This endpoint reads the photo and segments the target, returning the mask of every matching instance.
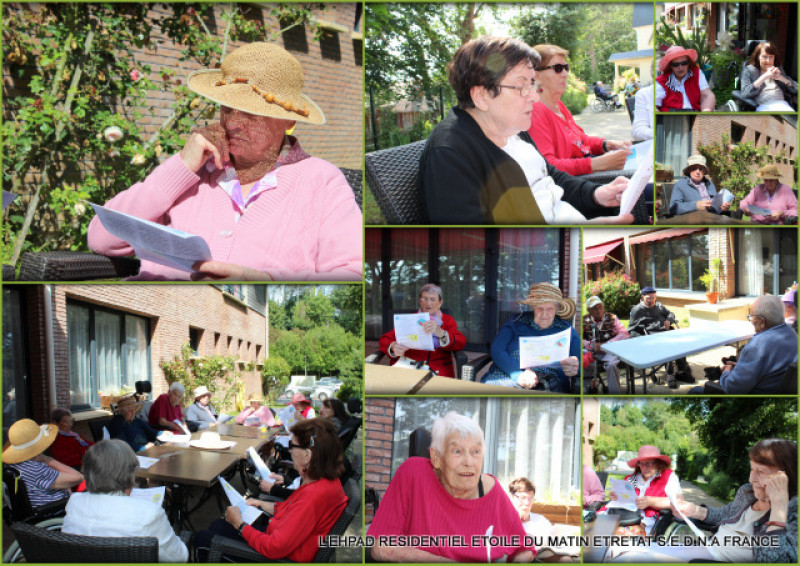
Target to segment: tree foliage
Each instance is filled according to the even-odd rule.
[[[290,381],[291,369],[290,365],[280,356],[276,354],[271,354],[269,358],[265,360],[261,372],[262,383],[263,391],[266,391],[270,404],[274,404],[280,393]]]
[[[211,403],[218,411],[237,412],[243,401],[244,393],[244,383],[236,366],[236,358],[232,356],[211,355],[207,356],[194,356],[190,345],[187,343],[182,346],[180,353],[175,355],[171,360],[162,361],[160,365],[167,383],[171,384],[177,381],[183,385],[187,393],[184,397],[184,404],[189,406],[194,400],[191,394],[198,386],[206,386],[211,392]]]
[[[723,133],[720,141],[699,146],[698,152],[706,158],[711,175],[719,186],[723,186],[733,193],[736,198],[733,204],[734,209],[738,207],[738,203],[747,195],[756,183],[756,176],[760,167],[782,157],[782,153],[776,156],[771,156],[769,146],[765,145],[757,146],[751,142],[732,144],[728,133]],[[777,116],[771,119],[779,119]]]

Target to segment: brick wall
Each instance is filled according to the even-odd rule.
[[[365,434],[365,466],[364,487],[370,487],[376,489],[382,498],[390,481],[395,404],[395,399],[388,399],[366,398],[365,403],[365,416],[364,420]],[[365,509],[365,522],[371,522],[373,508],[368,505]]]
[[[568,293],[569,287],[570,271],[571,267],[569,259],[570,259],[571,240],[570,235],[570,229],[560,229],[561,247],[561,255],[562,259],[561,266],[560,287],[564,293]]]

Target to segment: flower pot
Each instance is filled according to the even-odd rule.
[[[718,300],[719,294],[718,292],[706,292],[706,297],[709,303],[712,304],[716,304]]]

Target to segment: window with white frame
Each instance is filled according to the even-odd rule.
[[[392,474],[409,456],[409,437],[419,426],[431,431],[434,420],[450,411],[455,411],[473,418],[484,432],[486,447],[482,471],[496,476],[505,489],[514,478],[527,477],[536,485],[536,501],[576,505],[578,501],[580,485],[579,426],[579,401],[572,398],[536,399],[518,398],[397,398],[395,408],[392,466]]]

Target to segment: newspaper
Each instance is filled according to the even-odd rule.
[[[293,405],[289,405],[285,407],[277,412],[277,415],[280,419],[285,429],[288,430],[295,424],[301,420],[297,418],[296,410]]]
[[[635,489],[632,484],[627,481],[613,478],[609,480],[611,489],[616,495],[617,499],[608,503],[606,508],[620,508],[632,511],[637,511],[638,508],[636,504],[636,494]]]
[[[139,258],[180,270],[190,272],[194,263],[213,259],[207,243],[201,237],[145,220],[89,202],[94,209],[105,229],[113,235],[131,245]]]
[[[223,478],[219,476],[219,480],[231,504],[239,508],[241,512],[242,518],[249,526],[263,513],[260,508],[252,506],[247,504],[245,499],[238,493],[234,487]]]
[[[569,357],[571,328],[554,334],[545,336],[528,336],[519,338],[520,348],[520,369],[545,366],[555,364]]]
[[[645,187],[652,177],[654,172],[654,157],[652,143],[649,149],[641,158],[639,166],[633,176],[629,181],[627,187],[622,194],[620,205],[620,214],[630,214],[643,192]]]

